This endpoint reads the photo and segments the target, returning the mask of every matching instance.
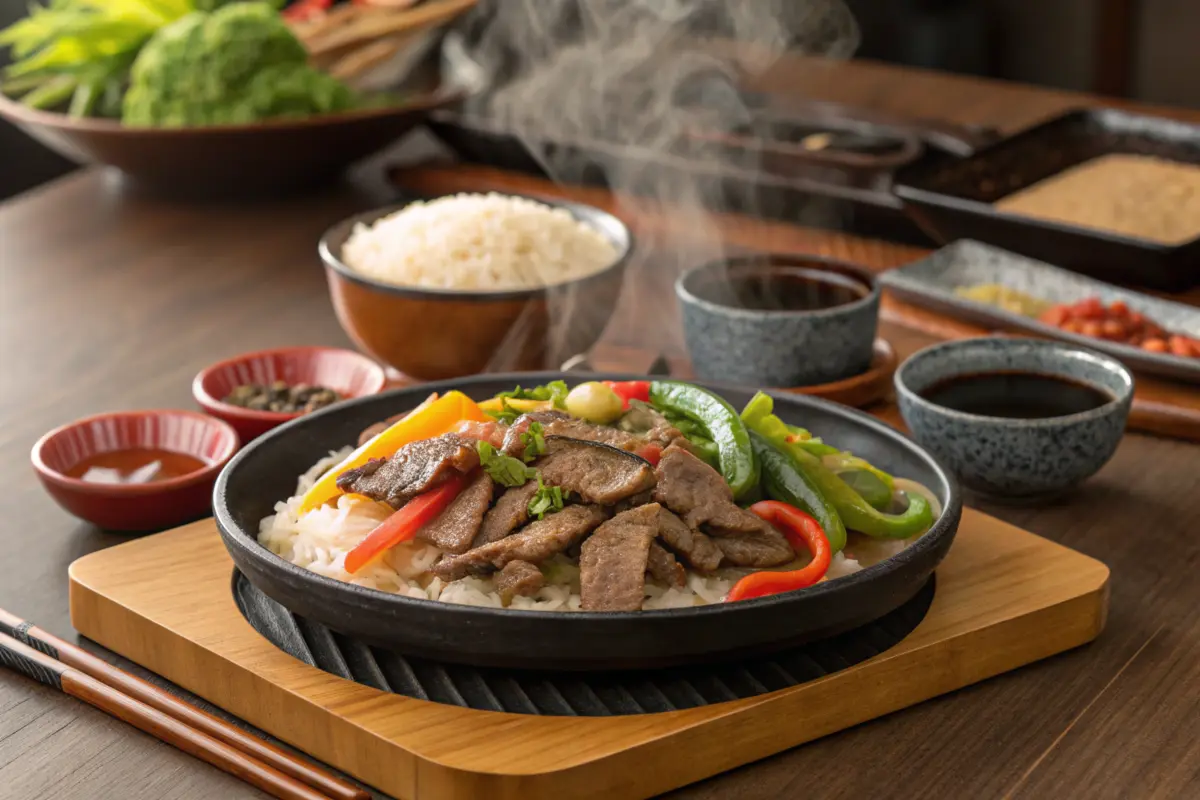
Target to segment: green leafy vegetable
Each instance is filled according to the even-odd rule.
[[[488,442],[480,441],[476,444],[482,467],[494,481],[507,487],[518,487],[524,485],[528,480],[537,476],[536,470],[528,467],[520,460],[499,452]]]
[[[68,104],[72,117],[92,114],[105,94],[120,90],[139,51],[158,30],[194,11],[194,0],[51,0],[47,5],[32,5],[28,16],[0,32],[0,47],[8,47],[14,61],[5,71],[4,92],[35,108],[52,109]]]
[[[523,460],[527,463],[546,453],[546,445],[543,426],[537,422],[532,422],[526,431],[519,436],[524,447],[523,454]]]
[[[536,476],[538,484],[538,490],[531,500],[528,506],[528,513],[540,520],[544,518],[546,514],[552,513],[562,510],[564,506],[565,494],[560,486],[548,486],[543,483],[542,477],[539,472]]]
[[[159,30],[142,48],[131,68],[131,82],[123,104],[122,120],[127,125],[173,127],[249,123],[269,118],[306,116],[348,109],[356,103],[352,92],[343,83],[307,65],[307,51],[272,6],[262,2],[240,2],[224,6],[211,13],[193,13]]]

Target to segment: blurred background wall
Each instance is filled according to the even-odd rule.
[[[1143,101],[1200,108],[1200,0],[847,0],[863,27],[862,57],[969,74],[975,74],[1066,89],[1132,97]],[[0,120],[0,200],[69,171],[72,166],[40,146]],[[0,28],[24,14],[28,0],[0,0]]]

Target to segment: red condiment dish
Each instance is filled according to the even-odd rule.
[[[201,371],[193,380],[192,391],[197,403],[208,413],[232,425],[244,444],[281,424],[301,416],[302,412],[274,412],[253,410],[223,402],[231,391],[239,386],[251,383],[266,384],[281,380],[290,385],[305,384],[322,386],[334,390],[343,399],[376,394],[384,388],[387,379],[384,369],[372,359],[352,351],[333,347],[301,346],[246,354],[214,364]]]
[[[212,490],[219,472],[239,448],[239,440],[234,428],[222,421],[196,412],[179,410],[152,410],[109,413],[85,418],[49,431],[34,446],[30,457],[43,486],[65,511],[100,527],[113,530],[134,531],[156,530],[206,515],[210,507]],[[96,483],[69,476],[72,469],[100,454],[143,449],[166,451],[200,460],[202,467],[178,476],[137,484]]]

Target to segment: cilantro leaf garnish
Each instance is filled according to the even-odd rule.
[[[556,408],[565,408],[565,399],[570,390],[565,381],[557,380],[542,386],[525,389],[518,385],[515,389],[499,393],[497,397],[502,398],[542,401],[551,401]]]
[[[523,460],[527,463],[546,453],[546,444],[543,426],[537,422],[532,422],[526,431],[520,435],[520,441],[524,447],[523,454]]]
[[[564,506],[565,494],[560,486],[546,486],[539,472],[536,476],[538,484],[538,490],[531,499],[527,508],[529,514],[540,520],[548,514],[562,510]]]
[[[476,444],[482,467],[495,482],[508,487],[516,487],[521,486],[536,475],[536,471],[528,467],[520,460],[497,451],[489,442],[480,441]]]

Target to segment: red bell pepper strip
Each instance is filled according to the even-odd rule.
[[[466,476],[456,475],[445,482],[413,498],[368,534],[366,538],[351,550],[345,557],[345,570],[353,575],[371,561],[393,546],[413,538],[420,529],[440,514],[458,495],[467,484]]]
[[[750,511],[782,532],[795,550],[807,549],[812,554],[812,561],[802,569],[787,571],[762,571],[753,573],[739,580],[732,588],[726,598],[727,602],[757,598],[803,588],[817,583],[826,573],[831,563],[832,553],[828,539],[820,525],[812,516],[786,503],[770,500],[758,502],[750,507]]]
[[[608,386],[621,400],[625,410],[630,409],[630,400],[637,400],[646,403],[650,403],[650,381],[603,381],[604,385]]]
[[[661,460],[663,448],[657,444],[650,443],[643,446],[634,451],[634,454],[649,462],[652,466],[657,466]]]

